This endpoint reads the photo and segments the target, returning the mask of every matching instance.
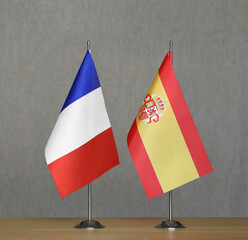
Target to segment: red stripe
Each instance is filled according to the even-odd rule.
[[[157,177],[146,151],[139,133],[137,128],[137,124],[135,120],[128,134],[127,141],[129,150],[133,161],[144,188],[147,195],[148,199],[150,199],[159,195],[163,194],[163,191]]]
[[[61,197],[62,198],[84,186],[91,182],[97,178],[110,169],[119,164],[119,160],[116,146],[113,135],[112,128],[109,128],[85,144],[75,150],[60,158],[48,165],[58,190]]]
[[[195,125],[184,97],[176,77],[169,59],[169,54],[167,54],[159,70],[159,74],[163,85],[171,105],[180,128],[186,143],[199,175],[202,176],[212,171],[212,168],[209,160],[198,132]]]

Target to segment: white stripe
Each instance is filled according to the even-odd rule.
[[[109,119],[107,113],[102,93],[101,86],[71,104],[67,107],[61,112],[53,130],[47,144],[45,149],[45,153],[47,164],[49,164],[61,157],[76,149],[86,143],[93,138],[105,130],[111,127]]]

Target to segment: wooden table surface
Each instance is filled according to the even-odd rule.
[[[75,229],[73,226],[77,224],[83,219],[73,218],[3,218],[0,221],[0,240],[10,240],[15,239],[22,240],[37,239],[48,240],[52,239],[61,240],[88,239],[95,240],[102,239],[100,240],[125,239],[129,240],[133,239],[137,240],[142,239],[157,239],[198,240],[215,239],[222,240],[248,239],[248,218],[183,218],[175,219],[180,221],[188,228],[173,231],[169,231],[166,229],[158,229],[153,227],[165,219],[157,218],[97,218],[97,220],[107,227],[103,229],[90,230],[86,229]]]

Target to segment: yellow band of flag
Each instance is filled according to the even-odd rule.
[[[139,120],[138,115],[136,119],[137,126],[139,133],[158,179],[161,186],[164,192],[169,191],[185,183],[193,180],[199,177],[199,176],[186,144],[179,126],[161,81],[158,72],[148,92],[155,99],[160,96],[165,102],[165,109],[162,116],[160,117],[158,122],[147,123],[143,120]],[[162,155],[164,159],[161,159]]]

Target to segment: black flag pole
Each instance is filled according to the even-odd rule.
[[[157,228],[166,228],[170,230],[173,230],[179,228],[185,228],[185,226],[183,225],[178,221],[172,219],[172,191],[169,191],[169,219],[161,222],[159,225],[155,226]],[[173,66],[173,41],[170,41],[169,44],[169,50],[171,53],[171,63]]]
[[[88,186],[88,219],[80,222],[79,224],[74,227],[77,228],[85,228],[92,229],[102,228],[106,227],[99,222],[92,219],[92,183],[89,183]],[[90,53],[91,52],[90,47],[90,42],[88,39],[87,44],[87,49]]]

